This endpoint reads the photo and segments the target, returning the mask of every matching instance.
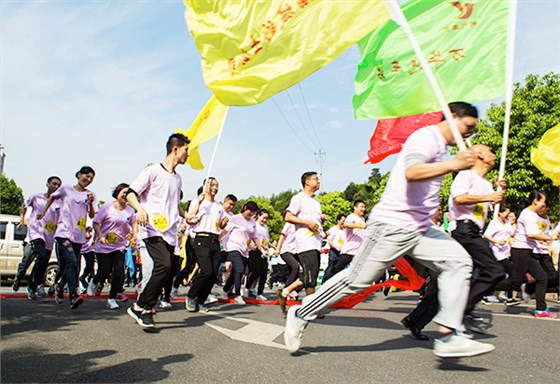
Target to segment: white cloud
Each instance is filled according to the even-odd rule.
[[[330,128],[338,129],[343,127],[345,125],[342,121],[338,120],[330,120],[326,122],[326,125]]]

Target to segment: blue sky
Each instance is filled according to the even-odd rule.
[[[112,187],[121,182],[131,182],[146,164],[161,161],[165,154],[164,143],[176,127],[187,129],[211,95],[203,82],[199,56],[184,20],[184,5],[179,1],[15,1],[1,0],[0,5],[1,28],[0,77],[0,141],[6,152],[5,174],[22,187],[26,196],[43,190],[46,177],[57,174],[67,183],[75,183],[74,173],[84,164],[91,165],[98,173],[91,187],[101,199],[109,200]],[[290,128],[271,99],[257,106],[230,109],[212,173],[220,180],[220,197],[230,192],[244,198],[252,194],[266,196],[291,188],[298,189],[301,172],[317,169],[314,153],[321,148],[326,153],[324,172],[324,191],[343,190],[351,181],[364,182],[373,166],[364,164],[375,121],[354,121],[352,108],[353,82],[359,55],[355,45],[333,62],[288,91],[293,105],[285,91],[273,98],[290,122]],[[519,1],[515,67],[515,81],[521,81],[527,73],[560,72],[560,1]],[[187,198],[192,198],[207,172],[194,171],[185,166],[179,169]],[[202,161],[209,163],[214,141],[201,148]],[[395,155],[376,166],[384,172],[391,170]],[[302,93],[307,103],[311,125],[302,98]],[[476,103],[483,111],[490,103]],[[296,110],[307,129],[302,128]]]

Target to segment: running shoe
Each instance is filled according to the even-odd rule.
[[[173,287],[171,291],[170,296],[173,300],[177,300],[178,298],[178,288]]]
[[[478,342],[473,340],[463,333],[456,333],[441,339],[436,339],[434,343],[434,347],[433,351],[436,356],[444,358],[454,358],[475,356],[491,352],[495,349],[495,346],[490,344]]]
[[[537,318],[543,318],[554,319],[558,316],[555,314],[550,312],[549,308],[547,308],[543,311],[534,311],[534,317]]]
[[[210,304],[214,303],[218,301],[218,299],[215,295],[209,294],[204,304]]]
[[[493,305],[491,304],[501,303],[501,301],[494,295],[488,295],[490,296],[486,296],[481,299],[481,302],[486,305]]]
[[[120,307],[114,298],[109,298],[107,301],[107,307],[112,310],[117,309]]]
[[[95,285],[93,282],[93,279],[91,280],[87,288],[87,295],[90,296],[94,296],[96,286]]]
[[[220,298],[225,299],[229,299],[229,292],[224,291],[222,287],[220,290]]]
[[[117,294],[117,298],[122,302],[124,302],[128,301],[128,297],[126,295],[124,291],[122,292],[121,292]]]
[[[199,309],[199,305],[194,298],[187,297],[185,304],[186,308],[189,312],[197,312]]]
[[[151,310],[147,310],[139,307],[135,302],[132,306],[127,309],[127,313],[141,326],[147,328],[151,328],[155,327],[155,322],[153,318],[154,314]]]
[[[50,297],[54,296],[56,288],[56,284],[52,284],[49,288],[47,292],[47,295]]]
[[[520,305],[520,302],[512,298],[509,298],[505,300],[504,303],[507,307],[511,307],[515,306]]]
[[[82,287],[80,290],[80,295],[88,294],[87,293],[87,288]]]
[[[64,293],[63,289],[56,285],[55,288],[55,300],[57,304],[61,304],[63,303]]]
[[[20,287],[20,282],[17,280],[16,280],[13,282],[12,289],[14,292],[18,292]]]
[[[94,295],[96,296],[100,296],[101,292],[102,292],[103,286],[102,284],[97,284],[95,287]]]
[[[525,303],[529,303],[530,299],[531,299],[531,295],[526,292],[526,284],[522,284],[521,287],[521,293],[523,300]]]
[[[172,307],[171,303],[166,301],[160,301],[159,308],[162,309],[171,309]]]
[[[283,297],[282,289],[278,289],[276,292],[279,303],[280,308],[282,312],[282,313],[286,313],[286,301],[287,299],[284,295]]]
[[[268,298],[263,295],[257,295],[256,299],[260,301],[268,301]]]
[[[284,341],[287,348],[289,352],[294,353],[298,351],[301,345],[301,341],[303,334],[303,332],[306,327],[308,322],[302,319],[297,316],[297,311],[301,306],[292,306],[288,311],[286,319],[286,324],[284,334]]]
[[[37,288],[37,296],[41,298],[45,297],[47,294],[44,289],[44,285],[39,285]]]
[[[464,326],[467,330],[480,334],[486,334],[488,333],[486,329],[484,328],[483,319],[481,318],[475,317],[471,315],[466,315],[464,318]]]
[[[418,340],[420,340],[424,341],[429,340],[429,337],[422,333],[422,330],[411,320],[407,316],[401,320],[401,324],[411,332],[412,336]]]
[[[71,298],[70,308],[72,309],[76,309],[82,304],[84,300],[83,299],[80,295],[76,295]]]
[[[210,311],[209,307],[203,304],[201,305],[199,305],[199,311],[205,313],[211,312]]]
[[[246,305],[246,303],[242,296],[236,296],[234,300],[234,303],[240,305]]]
[[[26,287],[27,297],[30,300],[34,300],[36,297],[36,292],[28,286]]]

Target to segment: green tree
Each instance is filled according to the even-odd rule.
[[[508,188],[506,194],[506,202],[512,209],[516,209],[522,200],[527,197],[532,190],[536,188],[546,193],[548,198],[549,215],[554,218],[558,218],[560,213],[558,188],[533,165],[530,160],[531,149],[537,147],[539,141],[545,132],[560,122],[560,74],[550,73],[542,76],[530,74],[525,79],[525,84],[516,83],[513,96],[505,177],[508,183]],[[499,164],[501,154],[502,136],[505,112],[505,103],[491,105],[487,112],[485,119],[481,119],[478,125],[478,135],[473,138],[473,142],[484,144],[490,147],[497,156],[496,163]],[[488,178],[492,180],[498,174],[498,166],[488,174]]]
[[[370,210],[374,205],[378,203],[381,196],[384,190],[390,174],[389,172],[383,175],[382,176],[378,168],[373,168],[366,183],[358,184],[351,182],[346,188],[343,193],[345,199],[352,203],[357,200],[361,200],[365,202],[368,210]]]
[[[291,199],[294,195],[298,193],[298,191],[293,190],[289,189],[278,194],[273,194],[270,198],[270,202],[276,211],[280,212],[288,207]]]
[[[338,214],[342,214],[347,215],[352,213],[352,209],[353,205],[350,201],[346,200],[342,192],[331,192],[319,195],[318,194],[318,199],[321,204],[321,208],[323,213],[329,217],[330,224],[325,222],[323,226],[325,231],[335,224],[336,218]]]
[[[23,196],[22,189],[18,187],[14,180],[6,178],[4,175],[0,174],[0,213],[5,214],[15,215],[19,215],[21,206],[24,200]]]

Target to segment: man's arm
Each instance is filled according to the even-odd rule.
[[[474,164],[475,160],[475,154],[471,151],[460,151],[454,159],[443,161],[442,162],[428,163],[423,162],[415,163],[407,167],[405,171],[405,176],[408,182],[423,181],[449,173],[471,168]]]
[[[312,232],[317,232],[319,228],[319,225],[313,221],[301,219],[288,210],[286,213],[285,221],[294,224],[304,225],[308,227]]]

